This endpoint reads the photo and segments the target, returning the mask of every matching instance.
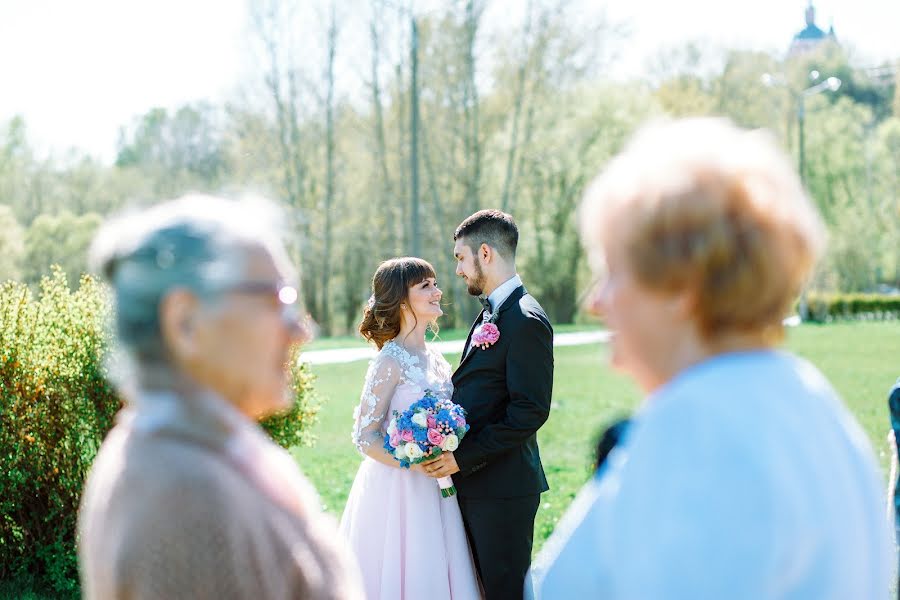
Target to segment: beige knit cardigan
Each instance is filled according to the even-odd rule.
[[[117,423],[102,445],[87,482],[79,519],[79,556],[84,598],[91,600],[144,599],[352,599],[363,597],[355,563],[339,539],[332,519],[323,513],[316,493],[287,453],[269,440],[259,428],[224,401],[211,395],[186,401],[170,393],[142,394],[118,416]]]

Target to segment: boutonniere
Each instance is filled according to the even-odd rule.
[[[472,336],[472,344],[480,347],[485,350],[498,341],[500,337],[500,332],[495,322],[489,321],[477,327]]]

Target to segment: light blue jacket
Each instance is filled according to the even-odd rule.
[[[533,565],[527,596],[547,600],[578,598],[627,599],[790,599],[794,600],[885,599],[889,592],[892,557],[882,478],[867,438],[820,372],[809,363],[780,351],[723,354],[686,370],[646,400],[620,446],[613,450],[601,471],[581,491]]]

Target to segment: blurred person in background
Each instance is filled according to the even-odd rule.
[[[900,479],[897,475],[898,467],[900,463],[900,448],[896,442],[900,437],[900,378],[890,390],[888,397],[888,405],[892,428],[892,441],[891,445],[893,453],[891,459],[891,479],[890,484],[894,486],[892,497],[892,509],[896,540],[900,545]],[[900,568],[898,568],[898,577],[897,596],[900,600]]]
[[[788,161],[764,132],[746,132],[721,119],[693,119],[649,127],[638,135],[588,189],[580,213],[582,235],[600,283],[590,304],[611,330],[612,364],[633,378],[648,396],[594,478],[583,488],[532,567],[533,585],[525,594],[543,599],[580,598],[881,599],[890,588],[890,545],[882,511],[882,480],[868,439],[822,374],[811,364],[779,348],[784,320],[824,246],[824,227]]]
[[[307,337],[297,318],[295,276],[273,224],[278,216],[271,206],[190,195],[106,224],[93,243],[92,262],[110,284],[115,302],[115,331],[131,365],[120,386],[127,403],[100,449],[87,482],[79,519],[79,557],[85,599],[263,598],[362,598],[355,565],[337,537],[335,524],[322,513],[317,496],[288,453],[272,442],[255,420],[290,407],[287,364],[292,346]]]

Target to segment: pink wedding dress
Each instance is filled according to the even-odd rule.
[[[366,456],[357,472],[340,524],[341,534],[348,540],[359,563],[367,598],[371,600],[464,600],[480,598],[479,585],[456,497],[442,498],[437,481],[420,473],[385,465]],[[425,364],[394,341],[389,341],[369,366],[359,406],[356,411],[353,440],[361,452],[383,451],[384,432],[395,410],[402,411],[421,398],[427,388],[445,399],[452,395],[451,368],[441,354],[429,347]]]

